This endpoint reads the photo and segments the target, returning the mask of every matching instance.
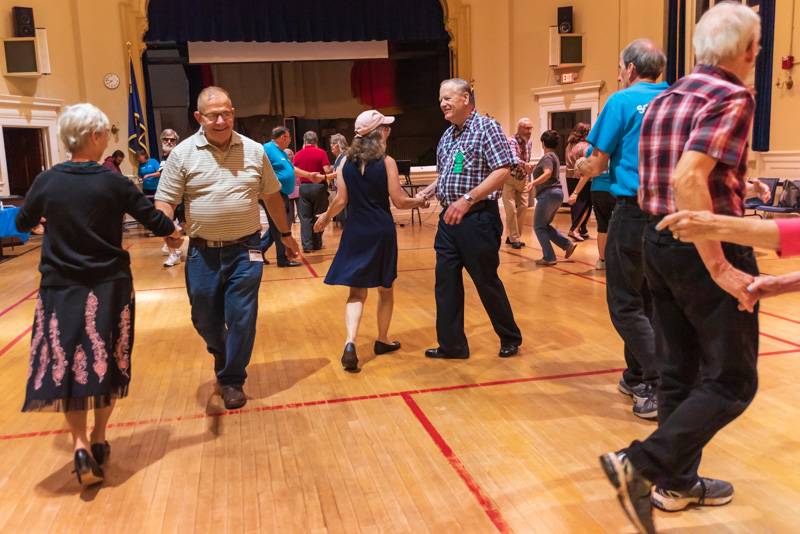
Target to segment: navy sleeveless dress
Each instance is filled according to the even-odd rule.
[[[395,225],[390,211],[386,169],[384,159],[368,162],[362,175],[360,167],[349,160],[345,162],[342,172],[348,195],[348,216],[336,254],[324,280],[326,284],[363,288],[380,287],[390,288],[397,275],[397,239]]]

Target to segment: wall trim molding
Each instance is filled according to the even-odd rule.
[[[756,152],[756,157],[758,172],[759,175],[765,177],[774,177],[783,179],[787,178],[800,179],[800,150],[795,150],[791,151],[778,151]]]
[[[57,99],[0,94],[0,195],[8,195],[9,191],[7,157],[3,135],[3,127],[14,127],[37,128],[43,129],[44,151],[46,159],[45,168],[49,168],[54,164],[63,159],[57,136],[57,122],[60,111],[64,104],[63,100]]]
[[[549,121],[549,113],[587,109],[590,110],[592,125],[596,122],[600,106],[600,91],[605,85],[605,80],[595,80],[571,84],[548,86],[531,89],[531,94],[538,103],[539,117],[539,133],[544,132],[550,128]]]

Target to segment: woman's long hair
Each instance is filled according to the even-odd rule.
[[[568,150],[572,146],[578,143],[585,141],[589,133],[590,127],[588,123],[578,122],[569,135],[566,145]]]
[[[385,156],[386,146],[383,136],[383,126],[377,128],[365,136],[361,137],[356,135],[346,153],[348,159],[354,162],[363,163],[381,159]]]

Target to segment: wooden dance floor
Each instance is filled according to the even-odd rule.
[[[622,345],[607,316],[604,272],[594,270],[596,241],[583,242],[572,259],[547,269],[533,265],[540,254],[528,225],[522,251],[503,246],[500,271],[525,340],[519,358],[498,359],[498,341],[470,281],[466,281],[466,325],[473,357],[462,361],[430,361],[422,351],[435,345],[434,254],[435,212],[422,212],[423,226],[398,228],[400,254],[392,337],[404,344],[400,352],[374,357],[376,293],[369,296],[358,345],[363,372],[349,375],[340,368],[346,288],[325,286],[322,281],[337,246],[340,230],[327,230],[324,250],[305,256],[303,268],[264,267],[257,335],[246,390],[250,400],[243,410],[226,413],[213,390],[212,360],[191,324],[182,266],[162,268],[161,241],[134,229],[125,238],[132,257],[137,300],[133,379],[129,397],[118,403],[109,432],[112,454],[105,485],[81,492],[72,471],[71,441],[61,414],[21,414],[38,277],[38,249],[0,264],[0,532],[632,532],[598,464],[597,456],[648,435],[656,425],[633,417],[630,400],[616,391],[622,360]],[[800,495],[800,294],[766,301],[761,312],[760,391],[750,408],[707,447],[701,474],[732,480],[737,491],[729,506],[656,515],[657,527],[667,532],[797,532]],[[762,252],[759,266],[772,275],[800,269],[800,263]],[[397,213],[397,221],[409,222],[409,213]],[[565,230],[566,215],[556,221]]]

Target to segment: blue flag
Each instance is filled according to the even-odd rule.
[[[140,102],[133,62],[130,58],[129,105],[128,147],[131,152],[131,159],[135,162],[135,154],[139,149],[149,153],[146,142],[147,134],[147,130]]]

